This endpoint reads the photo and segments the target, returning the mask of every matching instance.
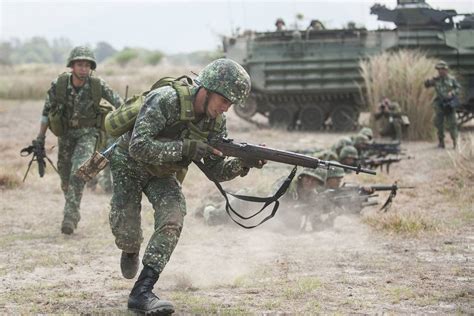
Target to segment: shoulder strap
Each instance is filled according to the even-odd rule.
[[[235,194],[227,192],[223,189],[219,182],[213,178],[209,171],[203,163],[199,161],[193,161],[200,169],[205,174],[207,178],[213,182],[225,199],[226,203],[226,211],[231,220],[243,228],[250,229],[257,227],[273,217],[277,212],[279,205],[279,198],[285,194],[289,187],[297,171],[297,167],[295,166],[275,194],[271,197],[257,197]],[[245,201],[259,203],[264,203],[261,209],[252,215],[248,216],[244,216],[234,210],[230,204],[227,194],[231,195],[238,199]],[[241,223],[232,216],[231,213],[243,220],[248,220],[253,218],[263,212],[264,208],[274,203],[271,213],[264,218],[257,224],[248,226]]]
[[[101,100],[102,98],[102,88],[100,80],[98,77],[95,77],[91,76],[90,79],[91,87],[91,91],[93,103],[98,109]]]
[[[65,104],[67,101],[67,90],[68,82],[70,77],[70,73],[65,72],[58,76],[56,87],[55,90],[57,102],[59,104]]]

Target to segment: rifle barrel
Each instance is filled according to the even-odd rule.
[[[246,159],[266,160],[315,169],[319,167],[324,167],[328,168],[333,167],[337,167],[341,168],[374,175],[377,173],[373,170],[362,168],[360,165],[357,167],[340,164],[322,160],[312,157],[288,151],[275,149],[263,146],[244,143],[236,143],[228,139],[223,139],[211,143],[210,145],[220,151],[226,156],[236,157]]]

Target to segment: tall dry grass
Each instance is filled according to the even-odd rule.
[[[433,114],[432,102],[435,95],[434,89],[427,89],[423,86],[425,80],[438,74],[435,69],[436,60],[427,58],[425,54],[419,51],[406,51],[402,50],[395,52],[387,52],[380,55],[374,56],[360,63],[361,70],[366,89],[364,96],[371,112],[375,112],[379,104],[383,97],[387,97],[399,103],[403,111],[409,117],[411,124],[408,130],[408,140],[432,140],[434,135],[432,120]],[[375,125],[373,121],[371,125]]]
[[[153,83],[160,78],[166,76],[179,76],[185,74],[194,78],[192,71],[197,73],[202,67],[202,65],[175,65],[166,63],[166,61],[154,66],[147,66],[140,63],[131,63],[123,67],[113,63],[98,64],[96,75],[102,78],[123,97],[127,86],[129,87],[129,96],[133,94],[140,93],[150,88]],[[70,70],[62,65],[30,64],[24,65],[4,66],[0,66],[0,99],[13,99],[24,100],[43,99],[53,80],[60,74]]]
[[[457,148],[454,152],[447,151],[455,169],[460,177],[474,182],[474,133],[469,133],[471,134],[462,135]]]

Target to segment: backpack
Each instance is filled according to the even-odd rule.
[[[174,88],[179,98],[180,110],[180,122],[190,123],[194,120],[192,98],[190,89],[193,83],[192,79],[186,76],[182,76],[178,78],[168,77],[164,77],[155,82],[149,90],[139,95],[135,95],[128,99],[117,109],[107,114],[105,121],[105,129],[108,135],[115,137],[118,137],[133,129],[138,114],[145,101],[147,95],[151,91],[161,87],[170,86]],[[216,123],[216,127],[220,127],[221,119],[219,118]],[[187,124],[190,128],[193,124]]]

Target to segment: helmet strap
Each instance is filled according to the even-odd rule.
[[[210,93],[206,88],[206,97],[204,101],[204,112],[206,116],[208,116],[208,112],[209,100]]]

